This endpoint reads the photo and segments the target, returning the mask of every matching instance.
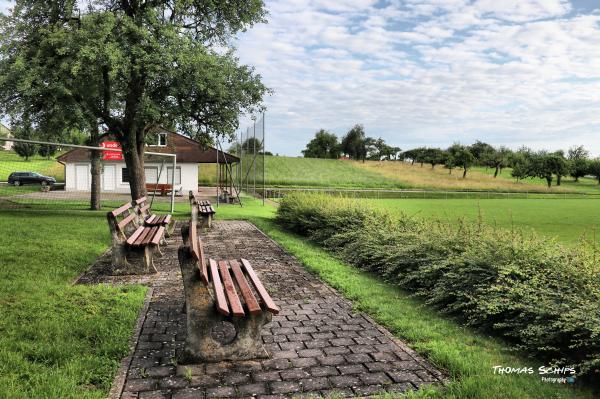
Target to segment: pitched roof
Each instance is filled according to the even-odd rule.
[[[220,151],[213,147],[209,147],[205,149],[201,148],[198,142],[181,134],[164,129],[156,133],[167,132],[167,145],[163,146],[151,145],[147,146],[146,151],[160,153],[177,154],[177,163],[218,163],[225,163],[225,159],[229,163],[234,163],[239,162],[239,158],[226,152]],[[76,148],[62,155],[57,158],[58,161],[63,163],[74,162],[85,162],[90,160],[90,150]]]

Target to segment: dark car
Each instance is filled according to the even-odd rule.
[[[38,173],[34,172],[14,172],[9,175],[8,179],[8,183],[17,186],[28,184],[39,184],[43,186],[56,184],[56,179],[52,177],[42,175]]]

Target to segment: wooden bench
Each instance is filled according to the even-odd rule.
[[[153,262],[153,256],[156,251],[160,252],[159,245],[163,237],[165,230],[165,226],[151,226],[139,225],[137,215],[132,210],[132,203],[128,203],[106,214],[112,238],[112,258],[114,271],[118,273],[129,274],[135,270],[127,260],[127,255],[132,252],[139,252],[143,253],[143,272],[147,273],[151,272],[155,273],[156,269]]]
[[[271,321],[273,314],[279,313],[279,308],[271,298],[249,262],[244,259],[217,260],[211,259],[206,262],[195,219],[192,219],[189,224],[182,227],[182,234],[185,244],[179,248],[178,255],[183,279],[185,299],[185,309],[187,316],[187,335],[181,359],[182,364],[202,361],[215,362],[225,360],[243,360],[269,357],[263,346],[261,335],[261,327]]]
[[[172,223],[172,215],[169,214],[165,215],[158,215],[150,213],[150,206],[147,201],[147,197],[145,196],[138,199],[133,202],[135,211],[138,217],[138,224],[152,227],[157,226],[165,226],[165,236],[169,238],[172,234],[174,226],[174,223]]]
[[[190,191],[189,196],[190,204],[192,208],[196,207],[198,212],[202,219],[202,223],[201,227],[211,228],[212,222],[213,217],[216,212],[208,200],[198,200],[192,191]]]
[[[160,196],[165,196],[169,194],[173,190],[173,186],[171,184],[161,183],[146,183],[146,189],[148,193],[159,193]],[[175,191],[176,195],[182,195],[182,186],[176,186]]]

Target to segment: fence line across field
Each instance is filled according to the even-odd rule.
[[[122,153],[124,151],[120,148],[112,148],[89,146],[65,143],[49,142],[45,141],[3,137],[0,137],[0,141],[14,143],[22,143],[49,146],[60,148],[65,148],[84,149],[93,151],[112,152]],[[170,212],[174,213],[175,193],[175,177],[177,169],[177,158],[176,154],[149,151],[145,151],[143,156],[157,156],[161,157],[172,158],[171,188],[170,203]],[[48,198],[53,199],[58,202],[60,198],[49,196]],[[0,169],[2,166],[2,159],[0,159]],[[2,152],[11,152],[11,150],[5,150]],[[55,185],[60,188],[60,183]],[[65,199],[69,199],[67,195]],[[156,183],[158,184],[158,179]]]
[[[600,199],[600,193],[554,193],[532,192],[527,191],[517,192],[471,191],[431,190],[405,189],[391,190],[393,189],[364,189],[326,188],[309,187],[299,188],[284,188],[273,187],[263,189],[264,197],[273,200],[277,200],[283,198],[287,193],[294,192],[316,192],[338,196],[360,198],[383,199],[543,199]]]

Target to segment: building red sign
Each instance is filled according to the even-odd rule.
[[[124,159],[123,156],[122,152],[118,151],[111,151],[105,150],[107,151],[103,151],[102,160],[118,161],[122,161]],[[102,142],[100,146],[109,149],[121,149],[121,147],[119,143],[115,141],[109,141],[105,142]]]

